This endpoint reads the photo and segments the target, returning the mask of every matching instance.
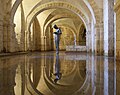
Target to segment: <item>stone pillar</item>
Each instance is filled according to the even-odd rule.
[[[115,33],[114,28],[114,12],[113,8],[114,4],[114,0],[104,0],[104,54],[108,56],[114,56],[114,31]]]
[[[8,25],[7,27],[7,22],[4,21],[3,26],[3,32],[4,30],[3,35],[3,52],[8,52],[8,48],[7,43],[8,40],[6,39],[8,38],[7,35],[7,29]]]
[[[46,51],[51,50],[51,35],[50,28],[49,26],[46,30],[47,33],[45,33],[45,37],[46,35],[45,40],[45,50],[48,50]],[[52,35],[53,35],[53,34],[52,33]]]
[[[113,8],[114,4],[114,0],[108,0],[108,56],[114,56],[114,31],[115,33],[114,28],[114,12]]]
[[[26,43],[28,44],[26,45],[27,47],[26,46],[27,51],[31,51],[32,49],[32,43],[31,32],[29,31],[27,31],[27,35],[26,33],[27,37],[26,39],[27,39]],[[33,32],[33,31],[32,30],[32,32]]]
[[[91,40],[92,44],[91,42],[92,47],[91,45],[92,49],[92,53],[94,54],[95,49],[94,44],[95,46],[95,30],[94,25],[95,25],[93,21],[92,20],[91,27]]]
[[[41,39],[41,51],[45,51],[45,49],[46,45],[45,47],[46,43],[45,45],[46,40],[46,36],[42,36]]]
[[[8,51],[6,52],[15,52],[19,50],[18,47],[17,39],[16,38],[14,28],[15,28],[15,24],[13,23],[11,23],[6,26],[8,26],[7,29],[7,41]]]
[[[88,38],[86,42],[88,42],[88,52],[91,52],[92,50],[92,40],[91,35],[92,37],[91,32],[92,32],[91,27],[91,23],[89,23],[88,28],[88,33],[87,31]]]
[[[82,45],[82,35],[80,31],[80,34],[77,34],[79,36],[75,36],[77,37],[76,40],[76,44],[78,45]],[[77,32],[79,33],[79,31]]]
[[[117,59],[120,58],[120,0],[118,0],[115,5],[114,8],[114,9],[116,13],[116,57]]]
[[[50,27],[50,49],[53,50],[54,50],[54,40],[53,33],[53,29],[51,25]]]
[[[91,52],[92,50],[92,42],[91,35],[91,31],[88,31],[87,36],[88,34],[88,52]]]
[[[3,50],[3,20],[1,19],[1,15],[0,18],[0,52],[4,51]]]
[[[0,52],[4,51],[3,50],[3,17],[2,12],[3,14],[2,9],[2,1],[0,1],[0,7],[1,5],[0,12]]]
[[[87,30],[86,32],[86,47],[88,53],[89,51],[89,34]]]
[[[22,3],[21,4],[21,32],[20,45],[20,51],[25,51],[25,16],[24,18],[25,14],[24,16],[24,11]]]
[[[89,31],[85,34],[88,34],[86,36],[86,40],[87,52],[91,52],[91,31]]]
[[[104,48],[103,41],[104,38],[103,33],[104,33],[103,30],[103,23],[98,23],[100,24],[96,24],[95,29],[95,55],[103,55],[104,51],[104,49],[103,46]]]

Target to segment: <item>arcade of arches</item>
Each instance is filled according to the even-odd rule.
[[[52,52],[56,50],[54,41],[54,37],[53,32],[54,32],[53,25],[55,24],[61,29],[62,33],[60,40],[60,52],[73,51],[72,53],[76,54],[78,51],[83,53],[92,54],[96,56],[100,56],[111,57],[118,61],[120,58],[120,0],[0,0],[0,53],[1,55],[17,53],[30,53],[35,51],[39,52],[48,51]],[[75,60],[75,68],[85,68],[81,70],[83,71],[79,71],[79,69],[73,69],[76,71],[74,72],[71,71],[73,67],[67,61],[63,62],[67,64],[66,68],[64,65],[66,64],[62,64],[65,69],[63,71],[67,70],[69,65],[69,72],[71,72],[82,76],[81,80],[85,79],[85,76],[79,73],[87,70],[84,66],[88,67],[88,71],[90,71],[90,64],[83,64],[90,61],[81,60],[82,65],[78,64]],[[42,67],[45,66],[43,69],[49,65],[46,63],[41,65],[41,68],[37,67],[38,64],[31,64],[32,70],[36,65],[35,69],[39,68],[40,73],[45,73],[46,75],[44,78],[46,78],[44,81],[50,80],[47,76],[48,72],[49,73],[46,69],[46,73],[42,71]],[[28,85],[30,92],[28,91],[25,95],[42,95]],[[112,79],[107,83],[112,85],[112,87],[108,87],[110,95],[115,95],[113,90],[111,88],[114,87],[112,83],[113,81]],[[29,57],[31,58],[28,62],[28,58],[24,57],[26,61],[23,62],[21,57],[15,59],[20,59],[19,63],[31,62],[33,57]],[[66,59],[77,60],[83,57],[78,56],[73,59],[64,56]],[[100,76],[104,76],[104,80],[107,77],[98,72],[103,70],[100,63],[101,69],[97,72]],[[27,67],[30,68],[26,64],[24,68],[18,66],[18,73],[21,68],[21,71]],[[38,58],[35,63],[39,63],[38,60],[44,63],[48,60],[41,60]],[[13,72],[16,70],[10,68],[4,71],[8,73],[9,69]],[[93,95],[109,95],[105,94],[106,88],[104,90],[104,94],[90,94]],[[0,63],[3,62],[3,64],[8,60],[4,61],[0,59]],[[120,91],[117,89],[117,95],[120,95]],[[95,64],[96,67],[94,71],[98,70],[97,68],[98,64]],[[92,61],[97,61],[91,58],[87,58]],[[0,64],[0,70],[4,66]],[[73,95],[85,95],[83,94],[79,94],[77,93]],[[120,86],[116,84],[117,85],[116,89],[120,88]],[[13,63],[17,60],[11,59]],[[87,83],[92,80],[86,80],[86,84]],[[100,77],[95,79],[98,81],[97,79],[102,80]],[[75,89],[80,85],[74,84],[71,85],[77,85]],[[119,83],[120,79],[115,82]],[[12,67],[12,63],[8,64]],[[89,79],[89,75],[85,74]],[[6,95],[10,95],[8,91]],[[7,80],[8,77],[3,77]],[[63,74],[67,76],[66,72]],[[49,60],[49,63],[53,61]],[[108,74],[111,74],[110,70]],[[107,87],[104,84],[104,88]],[[84,86],[83,88],[84,92],[85,90]],[[41,90],[44,92],[44,88]],[[93,87],[93,93],[95,89]],[[26,71],[28,75],[27,68],[26,70]],[[23,95],[21,94],[16,94],[17,95]],[[72,95],[70,94],[64,94],[67,95]],[[104,62],[109,62],[108,60]],[[104,64],[105,66],[109,64]],[[35,72],[31,70],[30,72]],[[118,79],[120,76],[118,74]],[[53,95],[52,93],[48,95]],[[98,61],[102,62],[101,60]],[[7,68],[7,66],[4,67]],[[119,74],[119,72],[116,73]],[[78,81],[76,77],[76,80]],[[1,70],[0,73],[1,75]],[[14,73],[13,76],[14,78]],[[71,92],[72,94],[72,89]],[[29,94],[32,93],[34,94]],[[100,92],[95,92],[98,93]],[[16,95],[12,94],[11,95]]]
[[[119,7],[120,1],[118,0],[117,1],[111,0],[78,0],[74,1],[70,0],[60,0],[62,1],[57,0],[51,1],[53,0],[34,0],[34,2],[31,0],[3,0],[5,1],[0,1],[0,7],[1,5],[0,12],[0,53],[5,52],[3,53],[10,52],[16,52],[23,51],[21,52],[30,51],[42,51],[55,50],[53,41],[54,39],[52,33],[53,31],[52,26],[53,24],[57,24],[61,29],[63,33],[60,44],[60,50],[66,50],[66,46],[74,45],[81,46],[86,46],[86,51],[98,55],[116,56],[114,57],[119,58],[120,56],[119,33],[120,29],[118,25],[119,25]]]

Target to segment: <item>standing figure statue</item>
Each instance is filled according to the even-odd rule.
[[[58,25],[54,25],[53,28],[56,29],[56,32],[54,32],[55,36],[55,40],[56,50],[56,54],[59,54],[59,47],[60,35],[62,34],[61,30],[56,26]]]

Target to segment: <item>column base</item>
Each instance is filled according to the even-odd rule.
[[[114,51],[112,50],[110,51],[108,51],[108,56],[110,57],[114,57]]]
[[[104,51],[97,51],[99,50],[95,51],[95,55],[99,56],[103,56],[104,55]]]

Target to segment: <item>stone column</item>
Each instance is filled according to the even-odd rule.
[[[103,55],[104,51],[104,49],[103,46],[104,48],[103,41],[104,39],[103,32],[104,34],[103,29],[103,23],[98,23],[100,24],[96,24],[95,29],[95,55]]]
[[[86,36],[86,40],[87,52],[91,52],[91,47],[92,49],[91,44],[91,31],[89,31],[85,34],[88,34]]]
[[[1,5],[0,12],[0,52],[4,51],[3,50],[3,17],[2,13],[3,15],[2,8],[2,1],[0,1],[0,7]]]
[[[115,3],[114,9],[116,13],[116,57],[117,59],[120,58],[120,0],[117,0],[116,5]]]
[[[21,32],[20,45],[20,51],[25,51],[25,18],[24,11],[22,3],[21,4]]]
[[[77,37],[76,40],[76,44],[78,45],[82,45],[82,36],[81,31],[79,35],[79,32],[79,30],[77,35],[79,36],[75,36]]]
[[[95,25],[93,21],[91,23],[91,40],[92,44],[91,42],[92,47],[91,45],[92,49],[92,53],[94,54],[95,46],[94,48],[95,42],[95,30],[94,25]]]
[[[7,41],[8,51],[6,52],[16,52],[18,49],[19,51],[18,46],[17,39],[16,38],[14,28],[15,28],[15,24],[13,23],[11,23],[6,26],[8,26],[7,29]]]
[[[51,50],[51,33],[50,35],[51,31],[50,33],[50,28],[49,26],[46,30],[47,33],[45,33],[45,37],[46,35],[45,40],[45,50],[48,50],[46,51]]]
[[[89,34],[87,30],[86,32],[86,47],[88,53],[89,51]]]
[[[92,29],[91,31],[92,27],[91,29],[91,23],[90,23],[86,26],[88,26],[88,29],[86,33],[86,42],[87,52],[92,52]]]
[[[1,19],[1,15],[0,18],[0,52],[4,51],[3,50],[3,20]]]
[[[27,31],[26,36],[27,37],[26,40],[27,45],[26,46],[27,51],[31,51],[32,49],[32,40],[31,35],[31,31],[29,31],[31,30]],[[33,32],[33,31],[32,30],[32,32]]]
[[[46,36],[42,36],[41,39],[41,51],[45,51],[45,47],[46,43],[45,45],[46,40]]]
[[[114,12],[113,8],[114,4],[114,0],[104,0],[104,54],[108,56],[114,56],[114,32],[115,34],[114,27]]]
[[[3,26],[3,32],[4,30],[3,35],[3,52],[8,52],[8,48],[7,43],[8,40],[6,39],[8,38],[7,35],[7,26],[8,28],[7,23],[8,22],[4,21]]]
[[[114,4],[114,0],[108,0],[108,56],[114,56],[114,31],[115,33],[114,28],[114,12],[113,8]]]
[[[90,31],[86,34],[88,34],[88,52],[91,52],[92,50],[92,40],[91,35],[91,31]]]

